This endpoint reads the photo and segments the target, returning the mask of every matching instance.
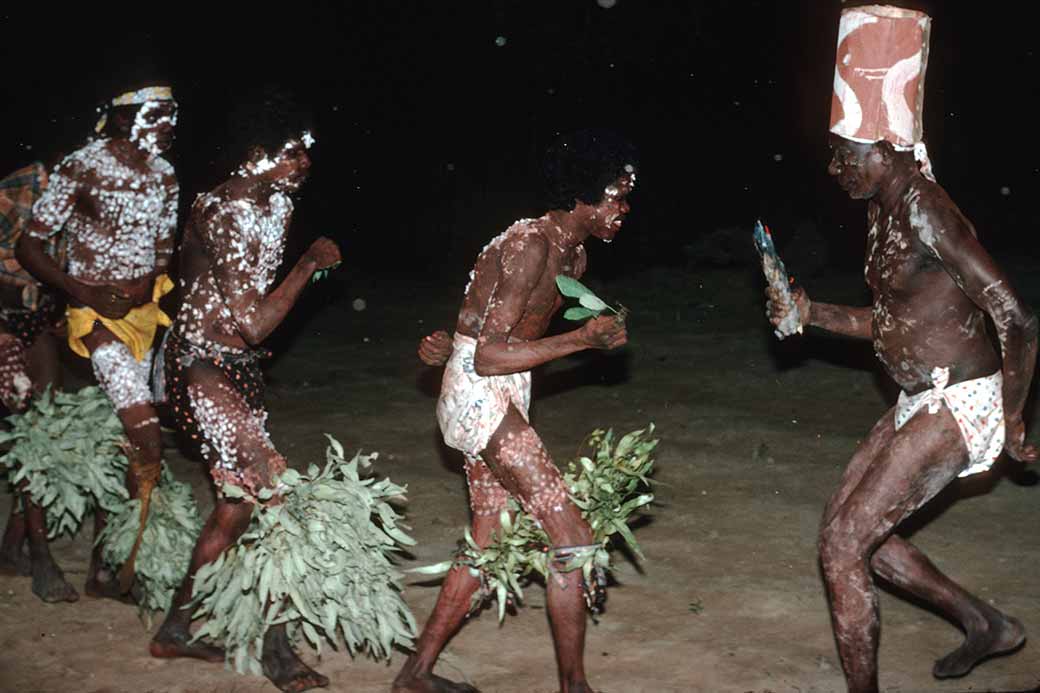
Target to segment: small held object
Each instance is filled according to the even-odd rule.
[[[783,262],[776,251],[769,229],[759,219],[756,223],[753,236],[756,248],[760,254],[763,272],[767,282],[774,290],[787,309],[787,313],[782,321],[776,326],[774,333],[778,339],[782,340],[794,334],[803,332],[803,326],[797,306],[791,294],[790,285],[792,281],[788,276]]]

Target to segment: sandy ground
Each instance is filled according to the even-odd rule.
[[[639,570],[622,559],[606,613],[588,631],[588,666],[593,684],[611,693],[653,691],[820,693],[843,691],[814,546],[819,515],[854,447],[895,395],[874,372],[868,346],[816,336],[778,345],[765,327],[753,272],[654,272],[605,287],[632,308],[630,347],[615,355],[587,354],[555,364],[535,375],[535,423],[557,459],[566,459],[591,428],[612,426],[625,432],[655,422],[662,439],[657,465],[658,502],[651,521],[637,531],[648,560]],[[337,298],[286,326],[280,337],[281,354],[269,369],[271,426],[274,441],[296,467],[324,459],[322,433],[332,433],[349,447],[381,451],[378,472],[409,486],[408,514],[419,544],[407,565],[423,565],[448,557],[468,518],[460,459],[440,446],[432,412],[440,373],[422,367],[413,355],[417,337],[437,327],[451,327],[459,291],[422,286],[386,287],[343,275],[315,289]],[[237,675],[216,665],[151,659],[145,649],[150,635],[132,607],[85,599],[76,604],[44,605],[33,597],[26,578],[0,578],[0,691],[273,691],[263,679]],[[1016,463],[1003,463],[991,475],[955,483],[907,530],[936,563],[969,588],[1040,633],[1040,541],[1036,528],[1037,476]],[[882,690],[888,693],[1022,691],[1040,686],[1040,645],[1032,640],[1016,655],[987,662],[963,680],[940,682],[930,677],[931,661],[959,645],[960,633],[939,616],[882,591],[883,632],[880,655]],[[441,675],[473,681],[484,691],[555,691],[555,673],[541,588],[528,591],[529,604],[500,627],[491,611],[470,622],[450,645],[440,665]],[[327,652],[319,668],[333,679],[331,690],[386,691],[403,655],[387,664]],[[54,543],[55,555],[78,587],[84,579],[90,539],[83,533]],[[212,496],[204,466],[167,451],[177,477],[191,481],[206,512]],[[810,295],[852,301],[862,296],[856,276],[809,282]],[[433,586],[410,585],[405,596],[422,621],[438,593]],[[1040,306],[1040,286],[1024,292],[1034,307]],[[350,307],[355,296],[368,301],[364,312]],[[0,510],[6,513],[12,498],[1,495]],[[1020,284],[1030,276],[1023,270],[1013,276]]]

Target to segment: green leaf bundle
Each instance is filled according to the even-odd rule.
[[[563,296],[578,299],[580,305],[569,308],[564,312],[564,319],[578,321],[598,316],[607,309],[616,315],[618,320],[623,322],[627,316],[627,310],[623,306],[619,309],[615,309],[597,296],[588,288],[578,280],[560,273],[555,280],[558,288]]]
[[[259,674],[264,634],[271,625],[286,623],[291,639],[302,637],[320,653],[324,640],[335,648],[342,644],[352,655],[364,651],[376,658],[388,658],[393,646],[411,647],[416,630],[414,618],[401,596],[403,576],[394,564],[395,553],[415,542],[403,531],[390,500],[402,498],[406,489],[385,479],[362,478],[359,472],[370,467],[378,454],[358,455],[346,461],[341,444],[330,436],[324,470],[313,464],[304,475],[290,468],[280,476],[280,505],[256,505],[249,530],[215,561],[200,568],[195,577],[195,616],[208,619],[194,638],[209,637],[222,642],[237,672]],[[225,485],[225,495],[244,495],[240,488]],[[268,501],[273,493],[265,489],[259,499]]]
[[[9,430],[0,432],[0,444],[10,444],[10,448],[0,459],[0,463],[14,471],[10,479],[16,489],[24,482],[33,501],[45,508],[49,538],[65,533],[76,534],[87,512],[99,507],[107,512],[119,513],[127,502],[128,494],[125,488],[125,475],[128,462],[121,448],[125,443],[122,426],[107,396],[98,387],[86,387],[77,392],[52,392],[49,388],[33,401],[28,410],[8,417]]]
[[[591,583],[595,569],[609,569],[611,563],[609,549],[614,536],[619,535],[640,559],[644,557],[628,524],[635,514],[645,509],[655,498],[649,491],[654,462],[653,453],[660,440],[653,438],[655,427],[651,424],[646,428],[628,433],[616,441],[612,430],[595,430],[587,437],[585,445],[591,454],[569,462],[563,476],[573,502],[578,506],[593,532],[593,544],[568,551],[557,548],[556,559],[562,563],[564,571],[582,569],[587,586]],[[512,600],[523,602],[521,585],[537,574],[547,577],[552,547],[549,538],[533,518],[521,510],[515,501],[510,500],[509,512],[502,512],[500,528],[494,532],[487,547],[481,549],[473,539],[468,528],[455,560],[408,571],[423,574],[440,574],[456,565],[464,565],[482,579],[482,589],[474,595],[472,607],[477,609],[491,596],[498,602],[499,621],[503,620],[507,603]]]
[[[168,611],[174,593],[187,574],[193,549],[202,528],[202,523],[190,484],[176,481],[164,464],[160,483],[152,491],[150,507],[141,545],[134,564],[139,608],[148,624],[154,611]],[[118,515],[111,516],[104,530],[97,540],[103,547],[102,554],[104,562],[114,569],[124,564],[129,557],[136,539],[140,523],[140,499],[129,500]]]
[[[310,280],[312,284],[325,279],[332,271],[340,266],[342,262],[338,262],[327,268],[316,270]]]

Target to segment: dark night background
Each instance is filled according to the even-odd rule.
[[[539,215],[540,153],[557,132],[592,126],[616,128],[626,134],[642,152],[640,177],[629,221],[614,247],[593,249],[592,274],[607,278],[632,268],[697,262],[689,244],[720,227],[748,226],[761,214],[780,238],[799,223],[813,223],[826,240],[834,267],[854,271],[862,258],[864,206],[849,202],[826,174],[826,141],[839,3],[834,0],[667,2],[572,0],[539,1],[364,2],[278,4],[137,5],[129,12],[107,4],[103,13],[45,9],[22,14],[1,10],[5,72],[4,138],[0,143],[0,167],[5,171],[76,148],[92,130],[94,105],[120,91],[119,78],[143,63],[172,80],[181,109],[177,143],[170,154],[181,180],[183,214],[195,196],[226,178],[227,115],[241,98],[265,83],[288,86],[313,113],[318,141],[313,176],[297,207],[292,253],[319,233],[337,238],[352,271],[444,283],[458,291],[479,247],[519,216]],[[916,3],[934,17],[925,109],[925,134],[938,177],[994,250],[1035,256],[1038,214],[1034,201],[1040,169],[1027,106],[1035,97],[1036,59],[1031,23],[1009,11],[1013,4]]]
[[[408,568],[449,557],[468,518],[460,456],[444,446],[433,415],[441,374],[414,356],[418,339],[436,329],[452,329],[469,271],[481,247],[520,217],[541,215],[541,154],[558,133],[585,128],[616,128],[640,149],[640,167],[631,212],[613,245],[590,241],[587,283],[608,301],[624,298],[631,342],[624,350],[587,350],[538,368],[532,385],[537,430],[558,463],[569,458],[592,427],[629,431],[653,421],[662,440],[654,513],[636,523],[648,561],[622,568],[602,626],[588,629],[591,681],[611,691],[830,691],[842,689],[817,561],[818,516],[854,448],[899,392],[873,354],[873,344],[807,330],[806,338],[775,339],[765,317],[762,275],[750,239],[756,217],[768,222],[789,269],[813,299],[867,306],[863,273],[867,204],[848,198],[825,171],[840,0],[411,0],[263,3],[57,3],[0,1],[3,102],[0,177],[37,158],[51,164],[92,135],[97,107],[153,71],[173,86],[180,108],[176,143],[168,155],[179,175],[182,225],[193,200],[231,174],[229,143],[249,122],[228,122],[263,86],[289,87],[314,118],[313,174],[298,198],[283,274],[319,234],[339,241],[344,265],[308,291],[266,344],[276,356],[263,362],[272,441],[296,468],[322,459],[328,432],[351,450],[380,451],[376,473],[408,486],[407,520],[418,542]],[[1029,3],[898,0],[933,16],[923,130],[937,176],[1033,311],[1040,312],[1040,147],[1036,134],[1038,34]],[[271,686],[198,663],[160,663],[146,655],[146,636],[132,609],[108,600],[41,608],[24,578],[0,578],[0,690],[85,690],[267,691]],[[1003,460],[996,471],[956,482],[900,528],[957,580],[1038,632],[1037,468]],[[988,663],[963,684],[933,682],[930,662],[960,639],[957,631],[885,592],[882,656],[885,690],[1012,690],[1036,685],[1036,648]],[[452,644],[439,674],[478,681],[483,690],[549,690],[553,667],[543,603],[504,628],[489,614],[473,619]],[[320,665],[336,687],[384,692],[396,668],[330,654]],[[207,471],[164,438],[164,457],[207,513],[213,496]],[[80,583],[93,547],[84,534],[55,545],[57,559]],[[428,614],[438,591],[409,579],[407,598],[418,615]],[[90,382],[91,363],[63,349],[68,380]],[[1035,377],[1033,404],[1025,413],[1029,442],[1040,440]],[[550,333],[575,329],[559,315]]]

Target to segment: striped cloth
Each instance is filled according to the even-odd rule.
[[[40,283],[22,267],[15,257],[15,248],[20,236],[30,222],[33,205],[42,193],[47,183],[47,171],[42,163],[35,162],[0,180],[0,284],[16,287],[21,290],[22,301],[25,308],[33,311],[38,307],[40,298]],[[58,261],[59,265],[64,265],[65,247],[63,234],[57,234],[45,244],[47,252]]]

